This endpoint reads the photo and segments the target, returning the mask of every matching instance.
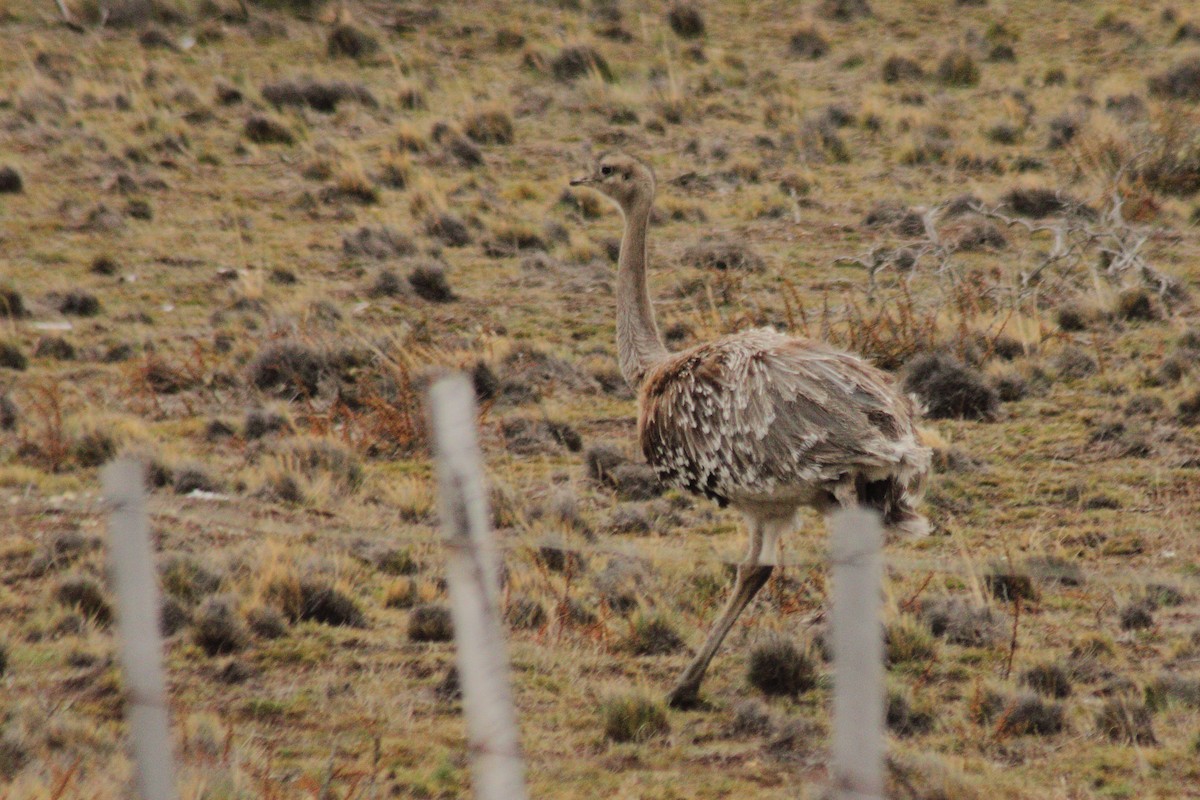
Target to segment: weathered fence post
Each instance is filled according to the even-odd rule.
[[[475,796],[481,800],[522,800],[527,796],[508,673],[507,657],[498,604],[499,591],[498,560],[491,533],[487,499],[476,431],[476,410],[473,387],[464,375],[456,374],[437,380],[428,391],[429,420],[436,463],[443,536],[448,548],[447,568],[456,642],[458,671],[463,693]]]
[[[832,770],[836,800],[879,800],[883,799],[884,729],[884,656],[880,614],[883,565],[881,520],[875,512],[862,509],[846,509],[832,515],[830,529],[832,544],[832,590],[831,619],[834,679]]]
[[[102,475],[103,491],[110,508],[109,533],[109,564],[116,591],[116,608],[120,637],[120,657],[128,693],[127,714],[133,748],[138,790],[143,800],[175,800],[177,796],[162,658],[162,646],[159,626],[160,604],[145,505],[144,466],[134,459],[119,459],[106,466]]]

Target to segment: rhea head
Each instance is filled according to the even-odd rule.
[[[611,198],[625,212],[640,207],[649,208],[655,193],[655,176],[649,166],[626,154],[619,152],[613,152],[600,155],[590,175],[569,181],[572,186],[588,186]]]

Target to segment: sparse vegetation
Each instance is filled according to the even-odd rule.
[[[761,325],[850,348],[904,380],[924,368],[922,438],[936,450],[924,506],[935,535],[889,542],[885,593],[890,723],[888,797],[1173,797],[1194,782],[1197,634],[1195,475],[1199,456],[1200,105],[1194,89],[1198,18],[1188,5],[925,3],[902,11],[887,4],[815,0],[798,9],[752,0],[730,8],[696,0],[334,4],[299,0],[64,0],[74,31],[51,2],[12,0],[0,11],[0,261],[0,658],[7,701],[0,716],[0,784],[13,799],[126,796],[128,774],[116,725],[122,711],[97,472],[113,455],[134,454],[147,464],[171,704],[183,795],[460,797],[469,791],[434,475],[425,449],[423,388],[446,368],[472,374],[501,558],[506,631],[531,796],[818,796],[827,765],[833,666],[816,658],[828,609],[827,545],[819,516],[782,541],[782,561],[710,669],[703,707],[663,710],[660,697],[724,602],[742,541],[738,516],[662,486],[635,438],[636,394],[617,368],[612,312],[620,217],[592,188],[565,185],[601,152],[618,148],[648,160],[658,179],[649,280],[665,342],[674,350]],[[748,662],[774,634],[814,663],[798,679],[784,657],[756,689]],[[609,735],[599,708],[611,694],[625,702]]]

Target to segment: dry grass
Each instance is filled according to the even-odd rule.
[[[929,420],[939,470],[927,493],[934,537],[890,544],[888,651],[895,708],[889,790],[895,797],[1176,797],[1197,783],[1195,699],[1200,440],[1194,303],[1200,254],[1196,101],[1187,94],[1196,20],[1150,7],[1030,3],[813,3],[805,19],[754,0],[733,14],[693,3],[340,4],[287,0],[237,2],[67,2],[85,35],[56,23],[53,5],[17,0],[0,12],[0,178],[4,272],[0,288],[0,644],[8,699],[0,714],[0,795],[121,798],[128,773],[98,537],[97,466],[115,452],[146,455],[155,535],[172,604],[168,662],[185,797],[461,797],[469,783],[443,613],[447,602],[420,398],[432,372],[449,365],[474,371],[505,580],[517,700],[534,796],[817,797],[828,733],[829,668],[806,647],[761,649],[754,686],[746,680],[756,642],[817,642],[827,592],[819,519],[783,543],[787,559],[714,664],[701,711],[666,712],[658,701],[719,608],[741,545],[739,518],[659,488],[636,456],[634,399],[615,372],[611,291],[619,215],[592,193],[564,186],[593,152],[622,147],[651,160],[659,180],[650,277],[663,328],[677,347],[754,325],[771,325],[855,349],[896,374],[935,351],[971,380],[979,418]]]

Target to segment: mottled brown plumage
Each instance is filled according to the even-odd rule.
[[[932,453],[918,441],[915,425],[917,412],[911,399],[894,388],[889,377],[860,358],[820,342],[759,329],[736,333],[676,354],[666,351],[658,332],[646,283],[646,236],[655,189],[654,173],[644,164],[624,154],[601,156],[592,175],[571,183],[592,186],[615,200],[625,219],[616,288],[618,357],[623,376],[639,393],[639,435],[644,455],[663,481],[743,511],[750,525],[750,549],[738,572],[733,594],[705,643],[669,695],[673,706],[694,704],[705,671],[735,619],[771,574],[778,537],[794,528],[801,507],[813,507],[823,512],[856,503],[877,509],[890,529],[923,533],[927,525],[916,509]]]
[[[800,506],[814,506],[823,510],[839,503],[835,493],[850,479],[864,485],[881,483],[879,509],[892,527],[920,527],[912,505],[930,456],[915,440],[913,402],[892,389],[882,374],[859,359],[820,342],[785,336],[769,329],[758,329],[721,338],[667,358],[649,371],[640,390],[639,433],[643,454],[665,482],[739,508],[748,507],[790,515]]]

